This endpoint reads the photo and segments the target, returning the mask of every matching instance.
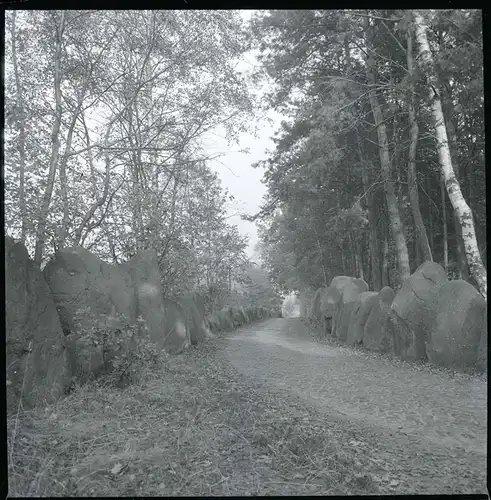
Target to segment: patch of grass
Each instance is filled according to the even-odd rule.
[[[136,385],[121,389],[95,382],[79,387],[55,405],[19,414],[16,435],[13,434],[16,416],[8,416],[9,450],[12,444],[12,453],[9,457],[9,496],[134,496],[227,495],[359,494],[380,493],[379,487],[365,473],[353,450],[345,447],[325,425],[316,421],[301,404],[286,407],[276,394],[241,377],[217,355],[218,337],[177,356],[169,358],[159,372],[147,375]]]

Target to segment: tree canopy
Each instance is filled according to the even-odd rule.
[[[266,160],[255,165],[264,168],[268,193],[258,218],[263,256],[273,276],[288,290],[325,287],[335,275],[344,274],[363,277],[375,291],[386,285],[396,287],[425,260],[435,260],[445,267],[450,276],[472,280],[483,292],[480,272],[474,266],[475,259],[485,261],[486,250],[482,32],[481,11],[468,9],[425,11],[418,21],[417,10],[282,10],[260,11],[251,22],[262,65],[256,73],[256,79],[272,82],[266,105],[287,116],[275,138],[275,147]],[[453,173],[463,196],[456,201],[451,179],[442,180],[442,168],[432,106],[436,97],[429,96],[430,89],[442,104]],[[477,232],[478,249],[473,254],[464,238],[469,234],[469,213]],[[421,56],[420,31],[427,37],[431,62]],[[458,209],[464,201],[471,210],[460,217]]]

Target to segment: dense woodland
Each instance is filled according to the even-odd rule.
[[[269,196],[259,215],[263,254],[272,274],[285,289],[311,290],[328,285],[335,275],[361,276],[376,292],[386,285],[395,288],[426,259],[438,262],[447,270],[449,277],[470,280],[486,298],[486,210],[484,140],[482,28],[481,11],[464,9],[420,11],[394,10],[315,10],[262,12],[254,18],[253,26],[264,70],[255,77],[274,80],[274,87],[267,97],[266,105],[288,116],[275,138],[275,149],[263,165]]]
[[[450,277],[470,280],[486,298],[486,235],[482,31],[481,11],[464,9],[423,11],[345,10],[259,11],[246,23],[237,11],[7,11],[5,33],[5,232],[22,241],[40,267],[59,249],[80,244],[110,262],[121,263],[143,249],[154,248],[158,254],[164,294],[171,296],[190,290],[203,291],[214,309],[226,304],[278,305],[280,291],[313,291],[340,274],[363,277],[374,291],[387,284],[395,288],[426,259],[442,263]],[[260,252],[269,275],[246,256],[247,242],[226,219],[231,198],[209,166],[203,137],[220,126],[231,143],[253,125],[255,114],[272,108],[286,117],[275,137],[275,148],[261,166],[268,192],[262,211],[254,216],[260,232]],[[260,103],[236,65],[250,49],[259,53],[255,81],[270,89]]]
[[[24,243],[40,267],[59,249],[79,244],[111,263],[124,262],[139,251],[151,248],[157,251],[165,296],[172,297],[194,289],[206,293],[210,307],[218,308],[225,304],[277,305],[280,300],[265,271],[246,257],[247,242],[234,225],[227,224],[227,211],[232,198],[206,163],[212,158],[203,147],[203,137],[219,127],[232,143],[254,116],[254,100],[243,76],[235,70],[239,58],[251,46],[245,24],[237,11],[6,11],[5,101],[6,105],[5,160],[5,210],[6,232]]]

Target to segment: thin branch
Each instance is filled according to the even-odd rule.
[[[382,21],[383,26],[385,27],[387,31],[396,42],[403,52],[405,55],[407,51],[406,49],[400,42],[397,38],[388,27],[384,21]]]
[[[347,11],[348,14],[362,17],[366,17],[379,20],[395,22],[401,21],[404,19],[402,18],[395,17],[393,18],[389,18],[378,16],[376,16],[372,14],[363,14],[359,12]]]

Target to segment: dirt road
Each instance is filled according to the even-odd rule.
[[[399,486],[393,493],[451,493],[455,492],[482,493],[486,491],[487,405],[487,382],[482,378],[462,374],[450,375],[433,367],[407,364],[390,358],[342,346],[320,344],[309,336],[307,322],[296,319],[275,319],[237,331],[224,339],[221,354],[235,369],[245,376],[264,383],[272,389],[284,395],[286,406],[289,398],[299,399],[307,407],[313,409],[325,419],[327,432],[330,421],[337,425],[343,424],[348,432],[355,432],[361,437],[352,444],[362,450],[367,464],[377,464],[385,469],[389,468],[396,472]]]

